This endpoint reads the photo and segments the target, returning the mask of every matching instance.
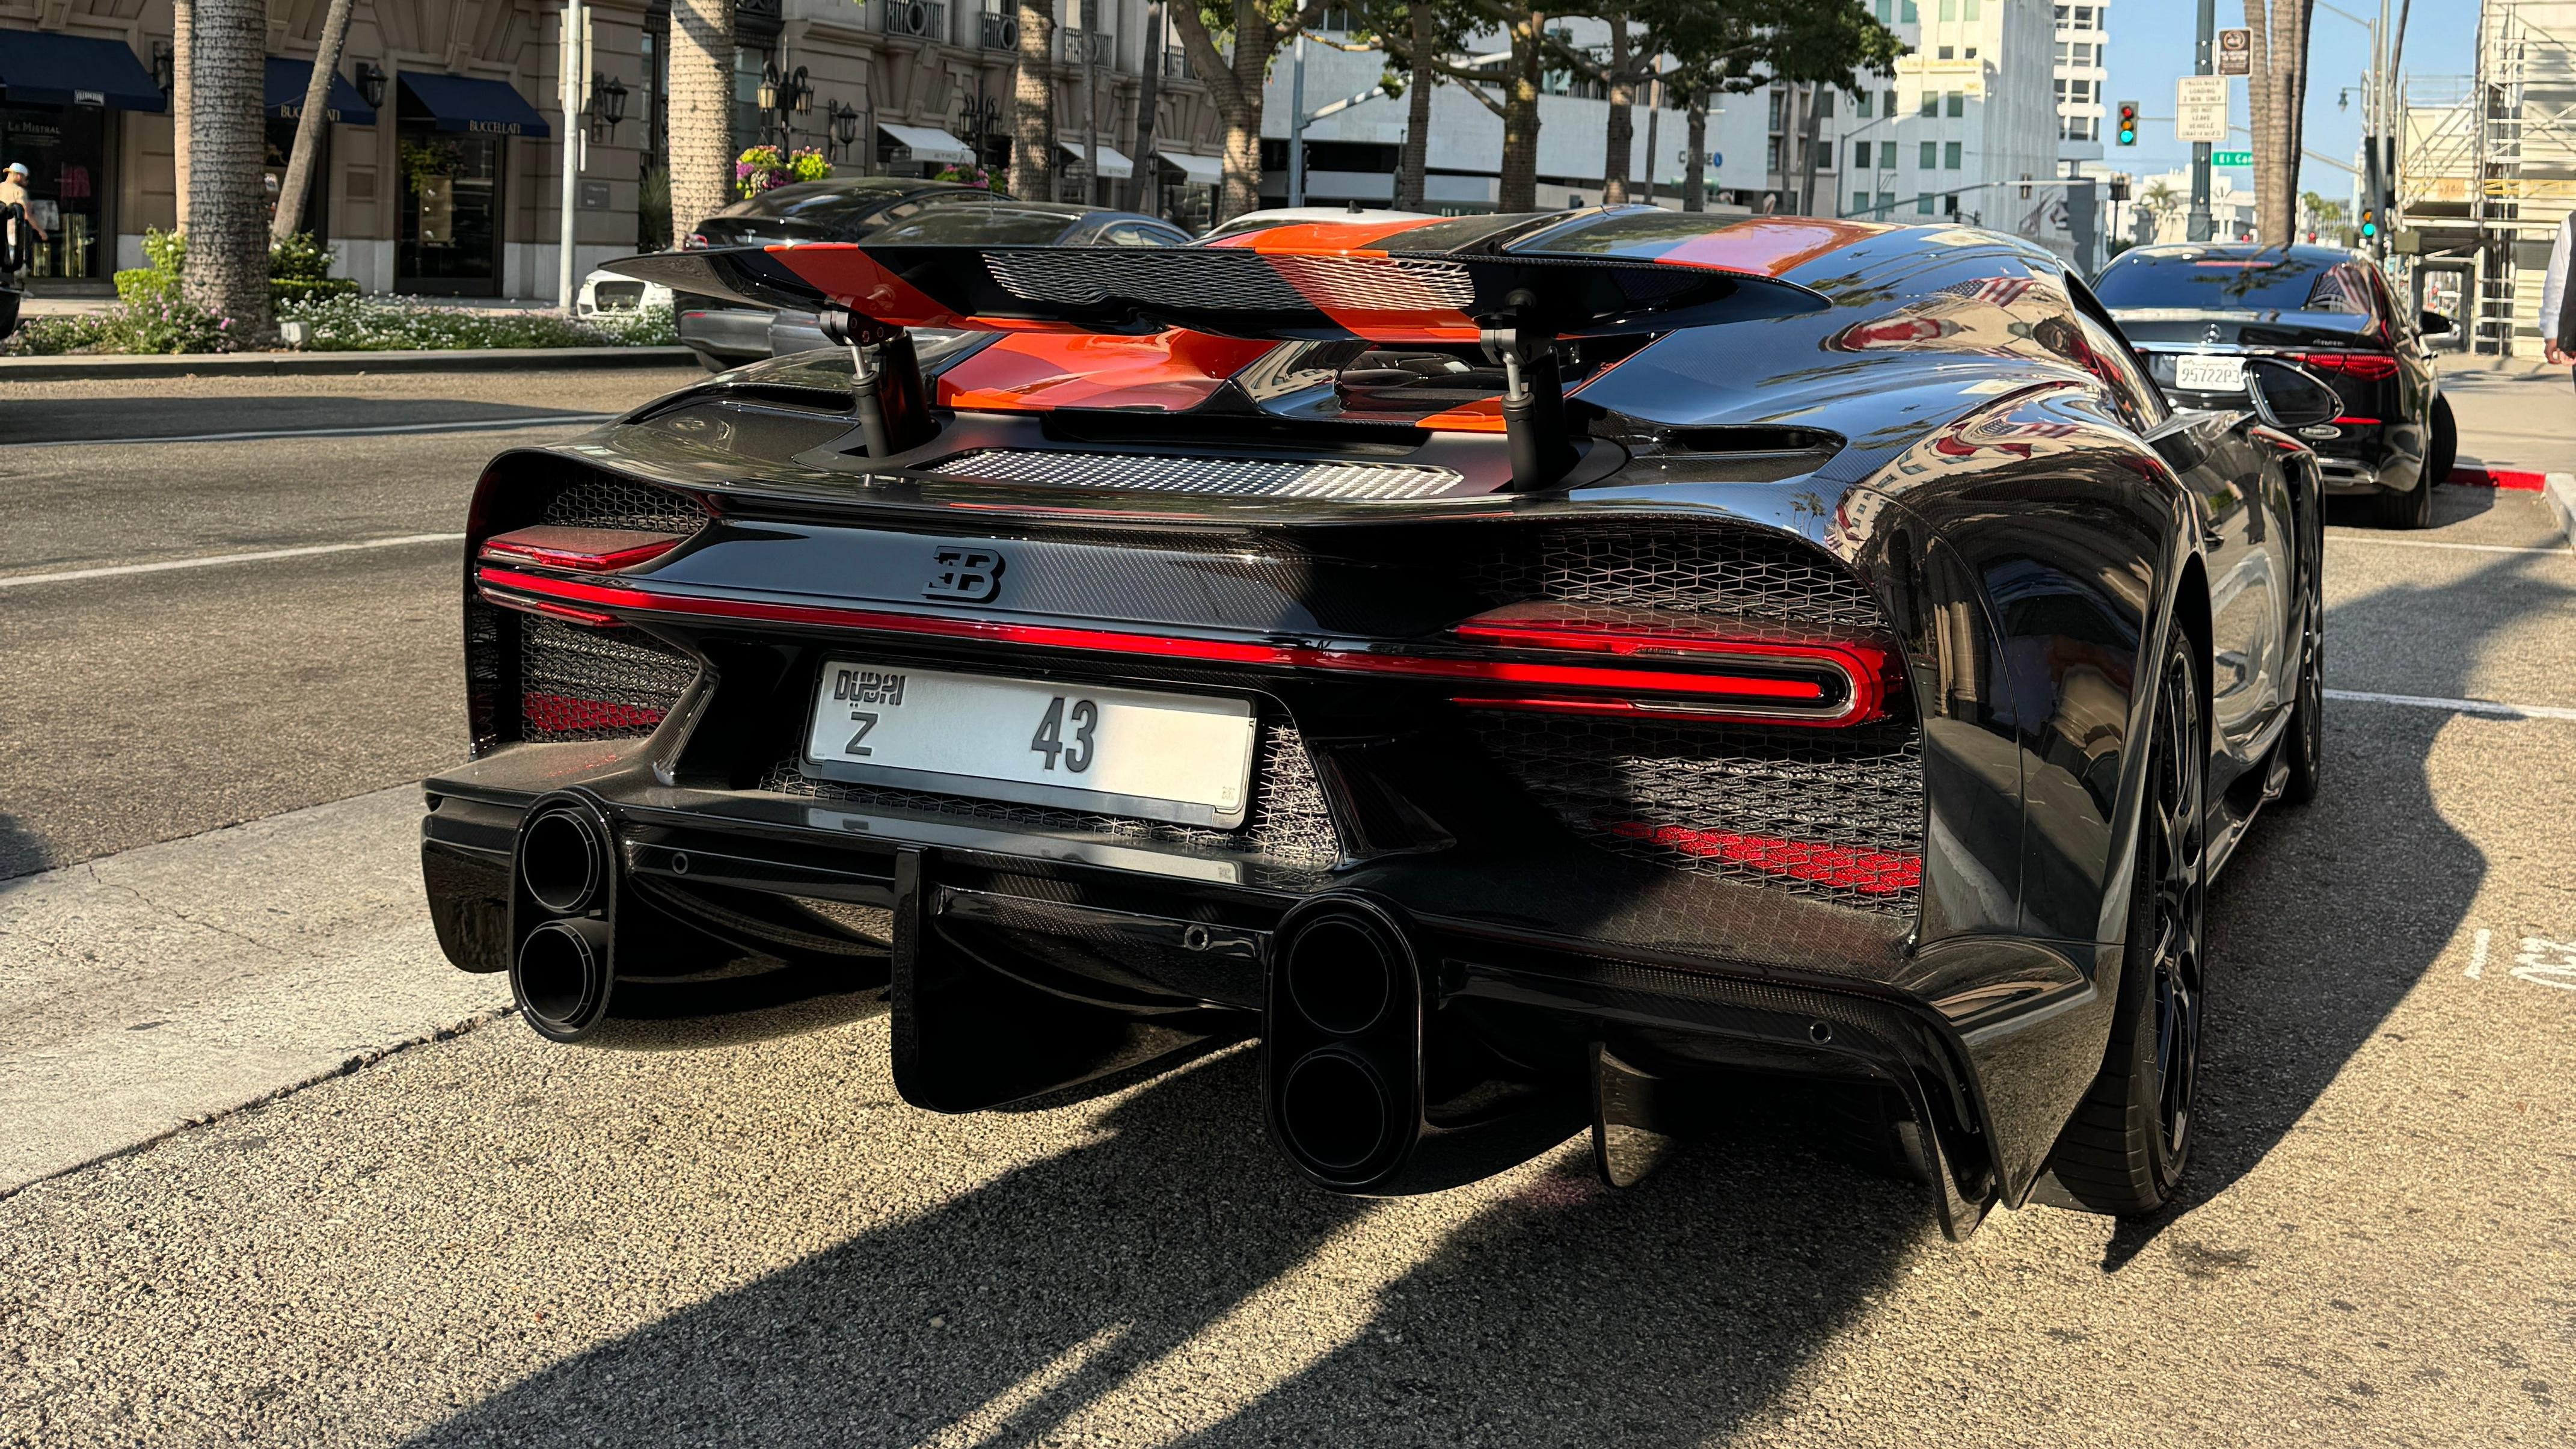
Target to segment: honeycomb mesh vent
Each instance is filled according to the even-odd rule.
[[[613,528],[672,533],[693,534],[710,520],[707,511],[687,496],[669,490],[613,478],[586,475],[563,486],[551,496],[544,511],[543,522],[556,525]]]
[[[1214,496],[1367,500],[1410,500],[1442,495],[1462,482],[1461,474],[1443,467],[1291,460],[1109,454],[1036,450],[992,449],[967,453],[931,466],[930,472],[1002,482]]]
[[[1759,530],[1676,527],[1657,520],[1633,520],[1626,523],[1540,529],[1486,559],[1479,584],[1496,604],[1551,600],[1731,616],[1810,625],[1873,629],[1886,627],[1881,612],[1859,580],[1833,560],[1797,540]]]
[[[1919,734],[1910,723],[1890,722],[1849,730],[1639,724],[1564,716],[1491,713],[1473,716],[1489,754],[1572,830],[1600,847],[1660,865],[1765,884],[1873,910],[1912,913],[1919,897],[1925,808]]]
[[[1323,792],[1298,730],[1283,721],[1267,721],[1261,728],[1250,809],[1244,827],[1229,831],[1042,806],[807,777],[793,756],[773,768],[762,787],[774,792],[838,801],[865,807],[891,808],[967,817],[1002,825],[1061,831],[1111,834],[1271,859],[1319,871],[1336,863],[1341,854]]]
[[[597,629],[530,615],[516,615],[520,631],[520,722],[523,739],[549,741],[617,739],[648,735],[656,729],[697,675],[697,664],[686,653],[634,629]]]

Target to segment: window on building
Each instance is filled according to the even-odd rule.
[[[1973,60],[1977,58],[1979,54],[1979,48],[1972,45],[1964,48],[1963,54],[1966,59]]]
[[[1952,118],[1959,118],[1964,116],[1964,92],[1953,91],[1946,93],[1946,114]]]
[[[2093,29],[2095,24],[2096,7],[2089,5],[2075,5],[2074,10],[2074,27],[2078,29]]]
[[[1932,215],[1934,198],[1928,194],[1919,194],[1915,200],[1916,211],[1918,215]]]
[[[1884,104],[1883,115],[1892,120],[1898,116],[1900,108],[1898,94],[1895,90],[1889,90],[1884,93]]]
[[[2095,48],[2091,42],[2077,42],[2072,47],[2074,64],[2081,67],[2089,67],[2093,65]]]
[[[1855,216],[1865,215],[1870,210],[1870,193],[1866,191],[1853,192],[1851,207],[1851,214]]]
[[[1950,170],[1958,170],[1962,168],[1963,154],[1963,142],[1951,141],[1944,144],[1943,169]]]
[[[2053,18],[2056,24],[2062,26],[2068,23],[2070,15],[2070,6],[2062,4],[2054,6]]]
[[[1776,173],[1781,170],[1782,145],[1780,136],[1774,135],[1766,139],[1766,171]]]
[[[1853,142],[1853,165],[1855,169],[1866,169],[1871,165],[1872,143],[1864,140]]]
[[[1916,0],[1901,0],[1900,7],[1900,18],[1903,22],[1910,23],[1917,22],[1919,18]]]
[[[1783,92],[1775,88],[1768,93],[1768,129],[1775,131],[1781,130],[1784,125],[1786,96]]]
[[[1880,169],[1895,170],[1898,165],[1898,143],[1892,140],[1880,142]]]
[[[1814,98],[1815,115],[1825,119],[1833,119],[1837,113],[1837,92],[1830,89],[1816,91]]]
[[[1970,22],[1975,22],[1981,20],[1981,0],[1963,0],[1963,19]]]
[[[2070,60],[2070,45],[2066,42],[2060,41],[2055,43],[2054,50],[2054,63],[2060,65],[2068,64]]]
[[[1891,22],[1893,17],[1893,9],[1892,0],[1875,0],[1874,13],[1877,20],[1883,24]]]
[[[1955,58],[1954,46],[1943,45],[1938,48],[1938,58],[1942,60],[1950,60]]]
[[[1943,21],[1952,21],[1957,19],[1958,0],[1939,0],[1939,7],[1938,18]]]
[[[1864,91],[1855,94],[1854,109],[1856,119],[1872,119],[1875,97],[1875,93]]]
[[[2058,78],[2053,81],[2054,96],[2057,103],[2062,106],[2068,103],[2068,88],[2069,82],[2063,78]]]
[[[1923,118],[1935,118],[1938,113],[1939,98],[1937,93],[1927,89],[1922,95],[1919,116]]]
[[[1878,193],[1876,210],[1882,219],[1890,218],[1897,203],[1896,193]]]
[[[1919,143],[1918,168],[1928,170],[1936,167],[1938,142],[1927,140]]]

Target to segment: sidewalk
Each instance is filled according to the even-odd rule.
[[[689,348],[672,346],[487,349],[155,355],[91,355],[0,357],[0,389],[13,382],[212,375],[235,376],[521,371],[698,366],[698,358]]]
[[[2572,542],[2576,542],[2576,387],[2567,368],[2533,360],[2511,360],[2498,367],[2491,358],[2445,360],[2441,375],[2441,393],[2450,403],[2460,439],[2459,467],[2549,475],[2544,492]]]

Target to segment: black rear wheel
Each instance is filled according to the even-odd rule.
[[[2322,525],[2309,527],[2303,546],[2302,581],[2303,619],[2298,636],[2299,657],[2293,717],[2285,747],[2289,772],[2281,797],[2291,805],[2304,805],[2315,799],[2321,789],[2324,700],[2322,666],[2324,606],[2322,592]]]
[[[2191,1150],[2202,1032],[2206,734],[2188,640],[2177,631],[2160,674],[2137,859],[2117,1001],[2104,1065],[2051,1152],[2049,1171],[2060,1191],[2049,1196],[2088,1210],[2121,1215],[2153,1214],[2171,1199]]]

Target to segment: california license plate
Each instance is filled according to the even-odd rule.
[[[2182,355],[2176,359],[2176,385],[2179,390],[2201,392],[2237,392],[2243,390],[2243,359],[2234,356],[2207,354]]]
[[[804,756],[807,772],[830,778],[1223,828],[1242,825],[1248,801],[1257,722],[1249,701],[933,671],[856,659],[831,659],[822,672]]]

